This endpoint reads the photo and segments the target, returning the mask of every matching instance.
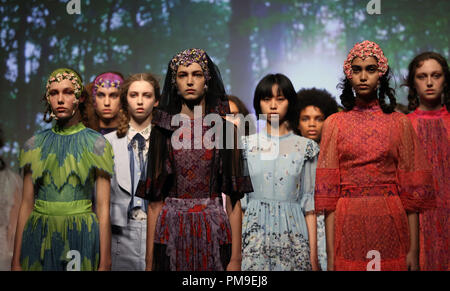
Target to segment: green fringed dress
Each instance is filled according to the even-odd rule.
[[[102,170],[112,176],[113,172],[113,152],[111,146],[102,135],[93,130],[86,128],[81,122],[71,127],[62,129],[56,126],[51,129],[40,132],[27,141],[20,153],[20,167],[28,166],[32,173],[32,179],[35,191],[35,203],[34,208],[24,228],[20,260],[23,270],[59,270],[76,269],[88,271],[97,270],[99,261],[99,226],[97,216],[92,210],[91,196],[94,190],[96,169]]]

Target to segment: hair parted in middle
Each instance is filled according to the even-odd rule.
[[[222,78],[219,69],[204,50],[200,49],[188,49],[176,54],[169,63],[160,102],[158,108],[172,115],[180,113],[183,101],[182,97],[178,94],[178,90],[176,84],[176,76],[179,65],[184,65],[188,66],[193,63],[198,63],[201,67],[205,76],[206,84],[206,94],[205,98],[206,114],[211,113],[216,113],[223,116],[229,113],[229,109],[228,100]]]
[[[296,134],[300,134],[298,130],[299,118],[299,113],[297,110],[297,94],[290,80],[287,76],[277,73],[279,74],[269,74],[264,77],[257,85],[255,90],[253,103],[257,119],[259,119],[259,115],[262,114],[260,103],[260,101],[266,97],[272,97],[272,88],[274,84],[278,85],[278,94],[282,94],[288,101],[288,110],[285,118],[288,122],[288,129],[293,130]]]
[[[409,90],[408,95],[408,109],[412,111],[418,107],[420,103],[419,97],[416,90],[414,81],[415,75],[417,69],[422,66],[424,61],[432,59],[439,63],[443,71],[445,81],[443,91],[443,98],[442,102],[450,113],[450,73],[449,66],[446,59],[441,55],[435,52],[425,52],[416,56],[411,62],[408,67],[408,75],[403,86],[407,86]]]
[[[155,98],[158,102],[161,98],[160,87],[158,79],[153,75],[149,73],[137,73],[139,74],[134,74],[125,79],[120,91],[121,107],[122,105],[121,112],[124,113],[120,115],[119,125],[117,131],[117,136],[120,138],[124,137],[127,133],[129,128],[130,117],[128,111],[128,104],[127,99],[128,91],[132,83],[138,81],[146,81],[154,87]]]

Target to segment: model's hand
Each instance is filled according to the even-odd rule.
[[[406,257],[406,261],[407,269],[410,271],[419,271],[419,256],[418,251],[416,251],[412,250],[414,251],[409,251]]]
[[[334,271],[334,260],[332,259],[328,259],[327,262],[327,271]]]
[[[228,265],[226,270],[229,271],[241,271],[241,260],[230,260],[230,261]]]
[[[312,259],[311,260],[312,271],[320,271],[320,270],[317,257],[316,257]]]
[[[14,264],[12,265],[11,266],[11,271],[22,271],[22,269],[20,265],[21,264]]]
[[[111,271],[111,264],[100,264],[98,270],[99,271]]]

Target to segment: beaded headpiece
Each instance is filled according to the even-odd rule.
[[[344,64],[344,70],[345,74],[348,79],[352,79],[352,73],[353,75],[352,67],[352,63],[355,58],[359,57],[363,60],[369,57],[375,57],[378,62],[378,68],[380,77],[386,73],[388,69],[388,60],[385,56],[379,45],[373,42],[367,40],[356,44],[350,51],[346,60]]]
[[[194,49],[188,49],[181,52],[174,56],[170,63],[170,67],[173,72],[172,77],[172,84],[176,84],[176,74],[178,69],[180,65],[186,66],[187,67],[193,63],[198,63],[201,67],[203,71],[206,81],[209,81],[211,79],[210,74],[208,67],[208,62],[206,54],[204,50],[200,49]]]
[[[92,89],[92,95],[94,99],[97,94],[97,90],[100,88],[115,88],[120,89],[121,83],[122,85],[124,81],[123,78],[119,75],[114,73],[108,72],[97,76],[93,83],[94,83]]]

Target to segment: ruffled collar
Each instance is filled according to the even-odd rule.
[[[367,102],[359,98],[356,98],[354,110],[359,111],[368,111],[370,112],[381,111],[381,107],[380,107],[378,99],[370,100],[372,101]]]
[[[57,134],[62,135],[70,135],[75,134],[85,129],[86,128],[81,121],[78,124],[65,128],[64,127],[60,127],[57,123],[52,127],[52,131]]]
[[[445,105],[440,109],[431,111],[421,110],[417,108],[414,112],[418,117],[423,118],[430,118],[434,119],[434,118],[438,119],[443,117],[444,115],[449,114]]]
[[[129,125],[129,129],[127,134],[128,142],[129,143],[131,142],[135,135],[139,133],[140,134],[143,136],[146,141],[149,141],[150,137],[151,130],[152,128],[151,124],[150,124],[145,128],[143,130],[139,131],[136,129],[130,124]]]

